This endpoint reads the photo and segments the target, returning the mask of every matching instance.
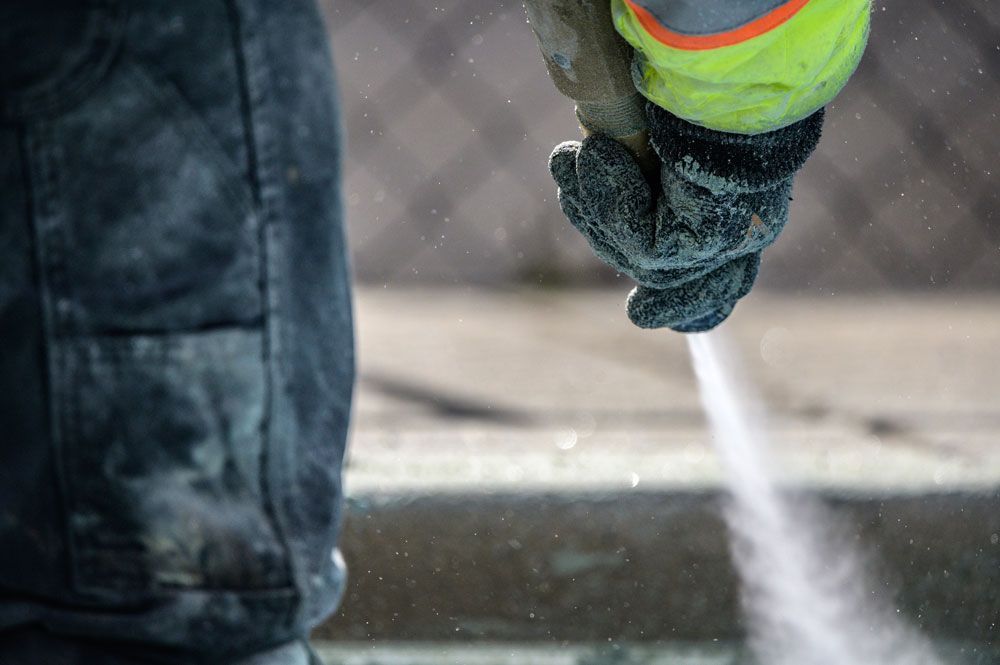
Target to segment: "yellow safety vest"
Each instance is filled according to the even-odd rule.
[[[855,71],[866,45],[870,26],[870,0],[611,0],[616,29],[637,51],[634,73],[638,88],[645,97],[679,117],[711,129],[752,135],[784,127],[809,115],[832,100]]]

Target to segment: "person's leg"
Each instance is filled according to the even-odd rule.
[[[7,663],[228,663],[240,658],[257,665],[311,658],[302,642],[311,628],[333,611],[342,590],[343,568],[334,550],[340,510],[340,475],[353,381],[353,339],[339,187],[339,128],[324,29],[312,0],[182,0],[166,3],[46,0],[3,4],[0,20],[0,330],[0,662]]]

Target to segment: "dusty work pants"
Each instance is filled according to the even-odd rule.
[[[352,324],[339,187],[339,136],[332,71],[321,17],[311,0],[11,0],[0,4],[0,602],[0,663],[7,665],[174,663],[306,664],[310,658],[302,639],[337,605],[345,577],[335,546],[340,510],[341,470],[353,380]]]

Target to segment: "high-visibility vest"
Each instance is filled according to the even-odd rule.
[[[753,135],[787,126],[813,113],[833,99],[854,72],[866,45],[870,26],[870,0],[611,0],[616,29],[637,51],[633,70],[637,86],[644,96],[679,117],[712,129]]]

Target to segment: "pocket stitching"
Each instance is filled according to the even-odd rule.
[[[76,66],[78,72],[67,80],[44,80],[27,90],[8,93],[0,107],[0,119],[13,122],[26,120],[35,115],[47,116],[65,111],[83,102],[97,89],[110,70],[121,49],[127,21],[127,13],[117,0],[104,0],[94,4],[93,10],[100,13],[94,19],[97,23],[95,33],[87,45],[81,50],[83,54]]]
[[[153,66],[135,59],[123,53],[111,76],[121,76],[120,83],[130,87],[137,96],[166,119],[167,129],[175,134],[181,150],[191,153],[215,174],[216,184],[214,190],[219,202],[234,225],[238,225],[253,249],[254,263],[259,265],[261,250],[259,236],[263,217],[253,199],[251,185],[245,174],[212,134],[210,128],[197,111],[166,77],[157,77]],[[52,284],[66,298],[74,301],[72,283],[65,278],[65,251],[49,252],[48,261],[62,278]],[[50,192],[43,198],[43,203],[51,208],[58,199],[62,207],[67,204],[59,183],[60,178],[53,166],[45,162],[48,166],[43,175]],[[41,120],[32,124],[39,134],[48,131],[41,141],[46,159],[50,162],[59,160],[59,152],[48,148],[43,144],[55,144],[52,129],[58,122]],[[62,312],[56,307],[56,319],[59,329],[67,330],[69,313]],[[205,327],[196,325],[173,328],[171,332],[203,332]],[[255,321],[264,317],[264,304],[261,300],[252,316]],[[133,334],[156,334],[158,327],[132,329]],[[50,232],[60,237],[62,246],[68,245],[58,224]],[[259,267],[254,283],[260,283]],[[214,323],[207,327],[217,327]]]
[[[223,174],[223,190],[227,199],[238,211],[256,218],[257,213],[247,177],[239,166],[226,152],[211,133],[210,129],[198,113],[175,88],[172,83],[151,73],[153,65],[135,60],[122,63],[129,78],[147,94],[163,112],[175,121],[177,129],[181,132],[186,142],[195,148]]]

